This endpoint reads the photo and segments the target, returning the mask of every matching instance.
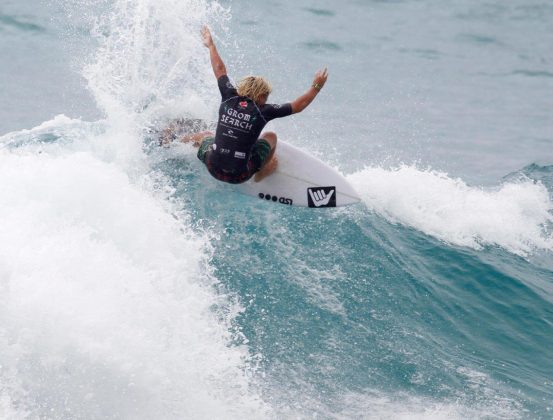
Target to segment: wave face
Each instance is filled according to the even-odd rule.
[[[285,207],[268,210],[265,205],[236,195],[204,178],[201,185],[196,184],[203,173],[190,154],[191,163],[183,167],[182,160],[167,160],[161,165],[171,177],[177,196],[188,197],[187,206],[217,237],[216,250],[211,261],[215,275],[238,294],[245,307],[236,320],[264,376],[259,385],[281,417],[319,415],[324,418],[510,418],[542,416],[551,397],[549,349],[553,343],[551,332],[553,293],[551,282],[551,184],[531,183],[527,175],[494,188],[474,188],[443,174],[407,167],[395,170],[367,169],[349,176],[364,198],[366,204],[329,214],[300,209],[291,214]],[[510,221],[503,233],[496,218]],[[493,213],[475,225],[479,212]],[[551,173],[551,167],[540,170]]]
[[[371,48],[356,32],[353,45],[320,31],[346,20],[355,26],[358,16],[400,19],[422,12],[410,2],[345,2],[340,10],[327,3],[272,5],[268,30],[249,8],[235,3],[232,15],[225,4],[197,0],[64,2],[65,14],[79,21],[92,48],[81,64],[87,87],[104,119],[91,122],[60,115],[28,130],[15,131],[0,137],[0,418],[16,419],[349,418],[550,418],[553,395],[553,210],[553,167],[549,161],[527,165],[485,186],[475,186],[462,177],[412,164],[383,164],[344,158],[344,153],[382,151],[383,146],[366,143],[353,150],[360,128],[375,127],[369,120],[351,122],[356,133],[342,133],[349,108],[340,116],[315,112],[308,117],[325,128],[296,129],[302,122],[278,126],[280,133],[341,167],[362,197],[362,204],[343,209],[324,211],[276,206],[235,193],[230,186],[213,182],[187,145],[157,148],[155,132],[174,117],[212,119],[218,103],[208,59],[197,35],[200,25],[208,21],[218,35],[221,48],[230,58],[229,69],[250,70],[252,53],[262,56],[267,67],[286,61],[293,72],[305,64],[295,52],[278,59],[251,44],[278,45],[287,35],[274,36],[273,19],[310,17],[306,41],[296,45],[309,60],[322,55],[339,67],[349,49],[361,55]],[[383,53],[400,62],[406,55],[456,66],[461,53],[448,61],[446,53],[430,48],[391,52],[390,39],[382,37]],[[510,16],[504,6],[478,8],[472,3],[465,13],[454,13],[455,21],[483,23]],[[496,36],[467,33],[455,37],[451,48],[505,48]],[[549,10],[544,5],[512,12],[537,19]],[[328,97],[321,96],[321,109],[338,100],[340,91],[329,86]],[[539,143],[541,110],[529,122]],[[12,31],[33,29],[0,19]],[[390,119],[400,98],[379,116]],[[325,138],[343,139],[344,151]],[[275,75],[275,86],[283,86],[284,73]],[[390,134],[399,136],[410,127],[402,126]],[[405,154],[416,148],[408,137]],[[29,16],[16,22],[39,24]],[[342,77],[360,79],[343,68]],[[240,49],[226,35],[239,38]]]

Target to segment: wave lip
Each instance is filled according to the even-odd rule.
[[[405,224],[448,243],[479,249],[485,246],[498,246],[520,256],[528,256],[533,250],[542,250],[553,251],[553,236],[550,229],[553,224],[553,203],[545,186],[540,182],[534,182],[528,179],[505,183],[493,189],[469,186],[462,180],[434,170],[421,170],[414,167],[405,165],[394,169],[384,169],[376,167],[366,168],[349,176],[349,181],[353,184],[368,207],[392,222]]]

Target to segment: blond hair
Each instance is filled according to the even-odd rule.
[[[268,81],[262,77],[256,76],[247,76],[242,79],[238,82],[237,91],[239,96],[247,96],[255,102],[259,102],[263,96],[268,96],[272,92],[272,88]]]

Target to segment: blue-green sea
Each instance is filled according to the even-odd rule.
[[[257,2],[241,0],[1,0],[0,15],[0,419],[553,419],[553,3],[540,0],[389,0],[310,0]],[[270,101],[281,103],[295,99],[309,87],[316,70],[328,66],[330,79],[307,111],[269,124],[284,140],[311,153],[342,172],[363,199],[356,205],[337,209],[306,209],[274,204],[240,194],[210,177],[187,144],[158,148],[156,133],[176,117],[214,121],[220,100],[207,53],[198,34],[203,24],[209,24],[232,81],[248,74],[263,74],[274,85]]]

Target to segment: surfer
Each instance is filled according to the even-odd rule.
[[[268,104],[267,100],[272,90],[271,85],[261,76],[248,76],[239,81],[236,87],[230,82],[225,65],[218,52],[208,27],[204,26],[201,32],[203,43],[209,50],[212,67],[222,98],[216,132],[205,131],[182,137],[181,142],[192,142],[199,148],[197,156],[206,166],[210,174],[218,180],[230,183],[243,183],[255,175],[254,180],[258,182],[275,171],[278,163],[275,153],[277,142],[277,135],[273,132],[268,131],[261,133],[265,125],[271,120],[288,116],[303,111],[314,99],[325,84],[328,76],[327,68],[317,72],[310,88],[293,102],[280,105]]]

